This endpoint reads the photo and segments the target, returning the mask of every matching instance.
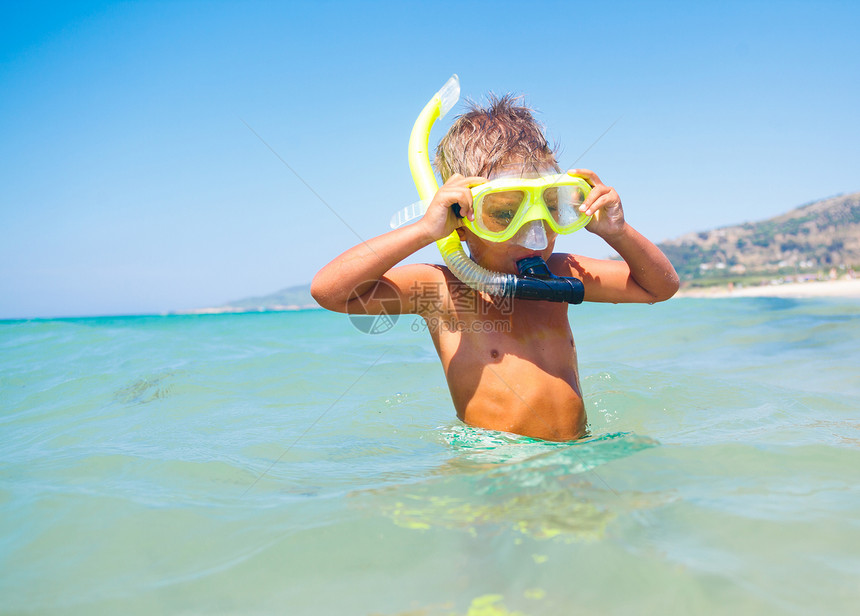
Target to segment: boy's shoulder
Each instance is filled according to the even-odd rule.
[[[410,264],[400,265],[393,268],[386,274],[386,278],[395,278],[402,281],[433,282],[443,282],[449,280],[457,280],[447,267],[443,265],[424,263]]]
[[[554,274],[564,276],[575,276],[582,271],[581,261],[583,257],[579,255],[568,253],[554,252],[547,261],[547,265]]]
[[[620,266],[625,266],[624,262],[619,259],[599,259],[571,253],[553,253],[547,262],[551,271],[557,275],[580,277],[592,275],[597,275],[603,270],[607,268],[616,269]]]
[[[385,277],[387,282],[391,283],[399,290],[400,298],[406,312],[413,312],[421,314],[428,311],[428,306],[434,306],[433,312],[445,312],[446,308],[452,307],[455,300],[466,294],[476,293],[459,279],[444,265],[425,263],[417,263],[398,266],[389,271]]]
[[[426,263],[417,263],[396,266],[387,272],[385,276],[386,282],[394,285],[399,291],[402,298],[420,296],[429,292],[437,295],[451,284],[460,282],[450,271],[446,266]]]

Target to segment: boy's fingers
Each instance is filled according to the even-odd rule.
[[[464,207],[461,207],[459,203],[454,203],[451,210],[454,210],[458,220],[458,226],[463,226],[463,219],[467,219],[470,221],[474,221],[474,214],[471,210]]]
[[[612,188],[603,186],[601,193],[591,204],[588,204],[585,210],[580,209],[589,215],[593,215],[600,210],[608,208],[612,206],[621,206],[621,203],[616,192]]]
[[[450,176],[444,184],[449,186],[458,185],[462,183],[468,187],[475,186],[487,182],[487,178],[480,176],[468,176],[468,177],[455,173]]]
[[[570,169],[567,173],[574,177],[579,177],[586,180],[592,187],[602,184],[602,182],[595,172],[587,169]]]
[[[472,209],[472,197],[471,190],[465,186],[451,187],[445,199],[446,205],[458,219],[458,226],[462,225],[461,219],[466,217],[470,220],[474,220],[474,215]]]
[[[471,187],[480,185],[487,182],[487,178],[480,176],[472,176],[465,178],[466,184],[466,196],[465,203],[461,201],[461,206],[466,204],[468,205],[464,209],[463,215],[469,220],[474,222],[475,218],[473,207],[473,196],[471,191]]]
[[[458,202],[460,206],[460,210],[461,216],[465,217],[472,221],[474,220],[473,204],[471,191],[467,188],[465,188]]]
[[[580,211],[585,212],[591,209],[598,200],[606,194],[608,193],[609,189],[605,185],[599,184],[592,189],[588,196],[580,207]]]
[[[453,203],[450,208],[450,212],[454,214],[456,221],[456,226],[462,226],[462,219],[463,215],[459,203]]]

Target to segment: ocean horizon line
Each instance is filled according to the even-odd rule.
[[[324,309],[319,306],[308,306],[235,309],[207,308],[183,310],[177,310],[154,312],[138,312],[48,316],[16,317],[0,317],[0,323],[43,321],[66,321],[104,319],[114,318],[123,319],[186,316],[216,316],[234,314],[256,314],[290,312],[299,312]]]
[[[860,278],[843,278],[833,280],[815,280],[743,286],[716,285],[706,289],[682,288],[672,300],[696,299],[722,299],[764,297],[773,297],[791,299],[833,298],[838,299],[860,299]],[[298,312],[324,309],[317,305],[303,304],[301,305],[277,305],[265,307],[261,306],[250,308],[227,306],[153,312],[142,312],[21,317],[0,317],[0,323],[39,321],[62,321],[113,318],[134,318],[184,316],[215,316],[229,314],[257,314],[287,312]]]

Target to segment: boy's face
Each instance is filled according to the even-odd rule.
[[[518,243],[520,237],[519,233],[510,240],[503,242],[493,242],[480,238],[467,228],[462,227],[458,230],[461,240],[465,240],[469,247],[472,259],[480,265],[492,271],[514,274],[518,273],[516,264],[519,260],[531,256],[539,256],[545,260],[549,258],[553,251],[556,238],[558,234],[548,227],[545,222],[540,221],[548,243],[545,248],[537,250],[523,246]],[[530,165],[526,170],[521,162],[500,166],[487,176],[488,180],[516,177],[525,178],[535,178],[550,174],[557,173],[557,167],[550,161],[538,167]]]

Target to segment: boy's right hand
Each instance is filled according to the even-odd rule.
[[[459,205],[460,217],[467,217],[470,221],[474,221],[474,212],[472,208],[472,198],[471,187],[487,182],[486,178],[478,176],[465,177],[459,174],[453,174],[437,191],[420,222],[427,234],[435,241],[448,236],[457,228],[462,226],[462,219],[458,218],[452,208],[455,204]]]

